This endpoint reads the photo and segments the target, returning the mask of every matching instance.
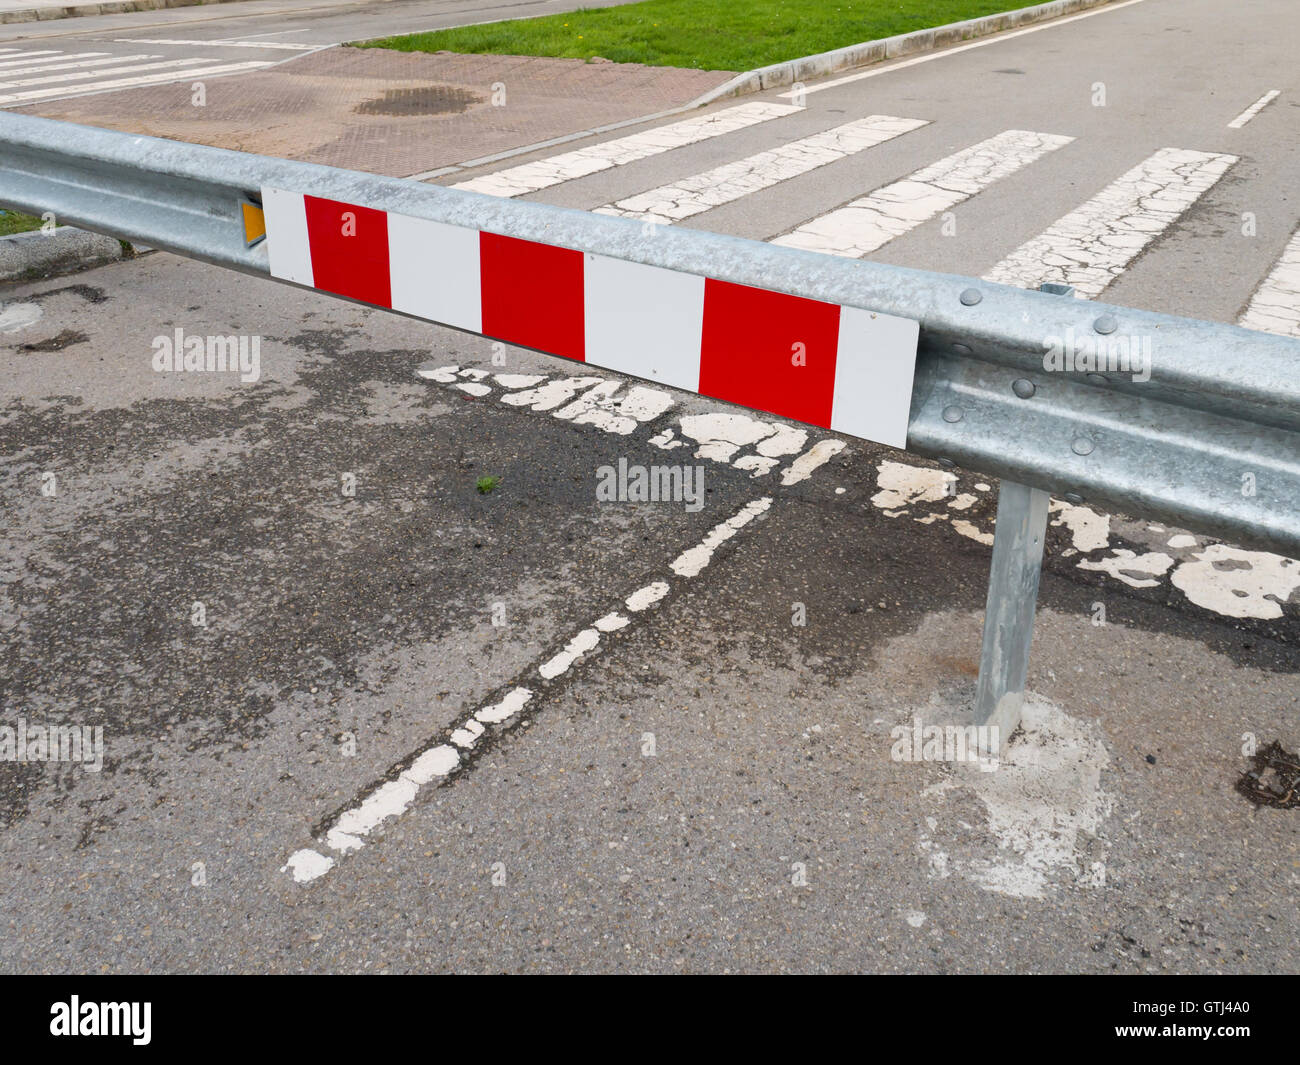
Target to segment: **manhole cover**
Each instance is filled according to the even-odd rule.
[[[422,87],[387,90],[382,97],[366,101],[355,108],[355,113],[390,116],[421,116],[462,113],[474,104],[482,102],[483,96],[470,90],[450,85],[435,85]]]
[[[1300,756],[1287,751],[1276,740],[1258,750],[1254,756],[1254,767],[1243,774],[1236,783],[1237,791],[1257,806],[1268,806],[1280,808],[1291,808],[1300,807]]]

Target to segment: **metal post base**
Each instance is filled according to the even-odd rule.
[[[1050,495],[1043,491],[1003,480],[1000,489],[975,708],[976,725],[996,726],[997,747],[1002,747],[1020,722],[1041,568]]]

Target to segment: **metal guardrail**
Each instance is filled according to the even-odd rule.
[[[2,113],[0,117],[0,204],[33,212],[52,211],[61,222],[253,274],[269,276],[267,241],[248,246],[243,210],[274,188],[816,300],[917,321],[920,329],[906,450],[1080,502],[1092,503],[1294,556],[1300,555],[1300,341],[1226,325],[1065,298],[967,278],[835,257],[681,228],[656,227],[652,235],[636,221],[330,168]],[[1125,372],[1062,372],[1045,368],[1044,356],[1055,339],[1109,342],[1122,338],[1150,352],[1150,377]],[[1008,511],[998,528],[1018,516],[1029,522],[1019,558],[1032,562],[1033,582],[1000,589],[996,561],[990,596],[1033,601],[1045,508],[1029,494],[1015,510],[1006,492]],[[1023,668],[1013,666],[1009,680],[980,695],[984,719],[1017,680],[1023,688]],[[1022,609],[1004,615],[1027,654]],[[985,662],[992,676],[990,633],[986,628]]]

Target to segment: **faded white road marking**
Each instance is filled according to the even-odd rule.
[[[862,257],[1047,154],[1073,141],[1072,137],[1010,129],[931,164],[896,182],[885,186],[860,199],[814,219],[773,240],[774,244],[851,257]]]
[[[0,333],[12,333],[31,327],[40,321],[43,317],[43,311],[40,305],[35,303],[12,303],[5,305],[0,305]]]
[[[538,191],[571,180],[628,163],[794,113],[802,109],[793,106],[766,102],[754,102],[733,107],[707,115],[695,117],[506,169],[457,183],[451,187],[503,197],[514,197]]]
[[[1172,582],[1196,605],[1230,617],[1243,618],[1275,619],[1283,616],[1282,604],[1300,588],[1300,563],[1274,554],[1242,550],[1222,544],[1213,544],[1204,548],[1193,562],[1185,562],[1173,573]]]
[[[1242,327],[1300,338],[1300,229],[1296,229],[1274,269],[1257,290],[1239,322]]]
[[[1175,563],[1175,559],[1161,551],[1139,555],[1130,549],[1116,548],[1110,557],[1095,561],[1086,559],[1079,561],[1078,569],[1104,572],[1113,578],[1135,588],[1158,587],[1161,582],[1158,578],[1166,574]]]
[[[42,50],[22,53],[20,58],[11,59],[0,63],[0,68],[6,68],[20,65],[35,57],[46,56],[55,57],[44,61],[52,62],[61,59],[68,58],[68,54],[58,50]],[[89,53],[81,53],[78,55],[86,55]],[[94,53],[102,55],[106,53]]]
[[[1051,282],[1073,285],[1080,298],[1095,298],[1119,275],[1133,258],[1217,182],[1238,157],[1232,155],[1166,148],[1158,151],[1075,210],[1064,216],[1039,236],[1025,243],[985,275],[985,280],[1028,288]]]
[[[467,767],[460,751],[470,751],[491,728],[518,718],[534,694],[533,689],[515,685],[499,702],[462,715],[449,728],[448,742],[437,742],[403,762],[410,766],[382,782],[369,788],[355,805],[343,812],[326,831],[323,845],[341,856],[362,849],[371,833],[386,821],[402,816],[411,806],[424,786],[444,783],[451,775]],[[709,565],[718,547],[771,507],[772,497],[762,497],[749,503],[729,519],[712,528],[698,545],[682,553],[671,565],[678,577],[693,579]],[[583,628],[567,641],[563,649],[535,668],[544,685],[561,676],[601,643],[601,633],[610,634],[629,627],[632,621],[615,611],[605,614],[590,627]],[[328,872],[337,864],[334,858],[313,848],[303,848],[293,853],[281,869],[299,883],[310,883]],[[639,614],[664,598],[672,588],[667,581],[655,581],[629,595],[625,601],[628,610]]]
[[[20,80],[0,82],[0,88],[12,88],[54,83],[67,84],[88,79],[125,74],[133,74],[143,71],[193,66],[210,60],[190,58],[178,60],[166,60],[155,62],[128,62],[124,65],[100,70],[78,71],[65,72],[48,76],[24,78]],[[75,88],[84,87],[76,84]],[[151,57],[138,57],[144,59]]]
[[[970,43],[929,53],[910,59],[820,83],[804,86],[802,91],[805,95],[924,63],[977,48],[998,43],[1100,14],[1118,10],[1144,1],[1140,0],[1126,0],[1092,11],[1058,19],[1015,31],[993,35]],[[793,98],[794,90],[779,95],[783,98]]]
[[[56,55],[29,63],[24,61],[0,63],[0,77],[5,78],[19,76],[29,73],[39,73],[125,62],[130,58],[160,58],[156,56],[132,57],[110,56],[106,53],[80,53],[73,55]]]
[[[101,82],[88,82],[82,84],[0,95],[0,105],[47,98],[71,93],[80,94],[172,82],[197,77],[209,77],[263,68],[272,64],[267,61],[251,61],[242,63],[205,67],[189,68],[179,71],[110,80]]]
[[[1280,95],[1280,90],[1273,89],[1268,92],[1229,123],[1227,128],[1238,129],[1243,127],[1274,99]]]
[[[182,45],[209,47],[235,47],[303,51],[317,50],[328,46],[279,42],[275,43],[246,40],[198,40],[176,39],[115,39],[116,43]]]
[[[844,449],[845,445],[841,440],[825,439],[818,442],[807,452],[797,457],[782,473],[782,485],[787,487],[807,479],[818,468]]]
[[[596,209],[596,213],[635,218],[660,224],[670,224],[730,202],[870,148],[929,123],[924,120],[873,115],[709,170]]]

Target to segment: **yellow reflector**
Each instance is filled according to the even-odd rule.
[[[242,206],[246,243],[250,246],[266,236],[265,218],[263,208],[245,202]]]

